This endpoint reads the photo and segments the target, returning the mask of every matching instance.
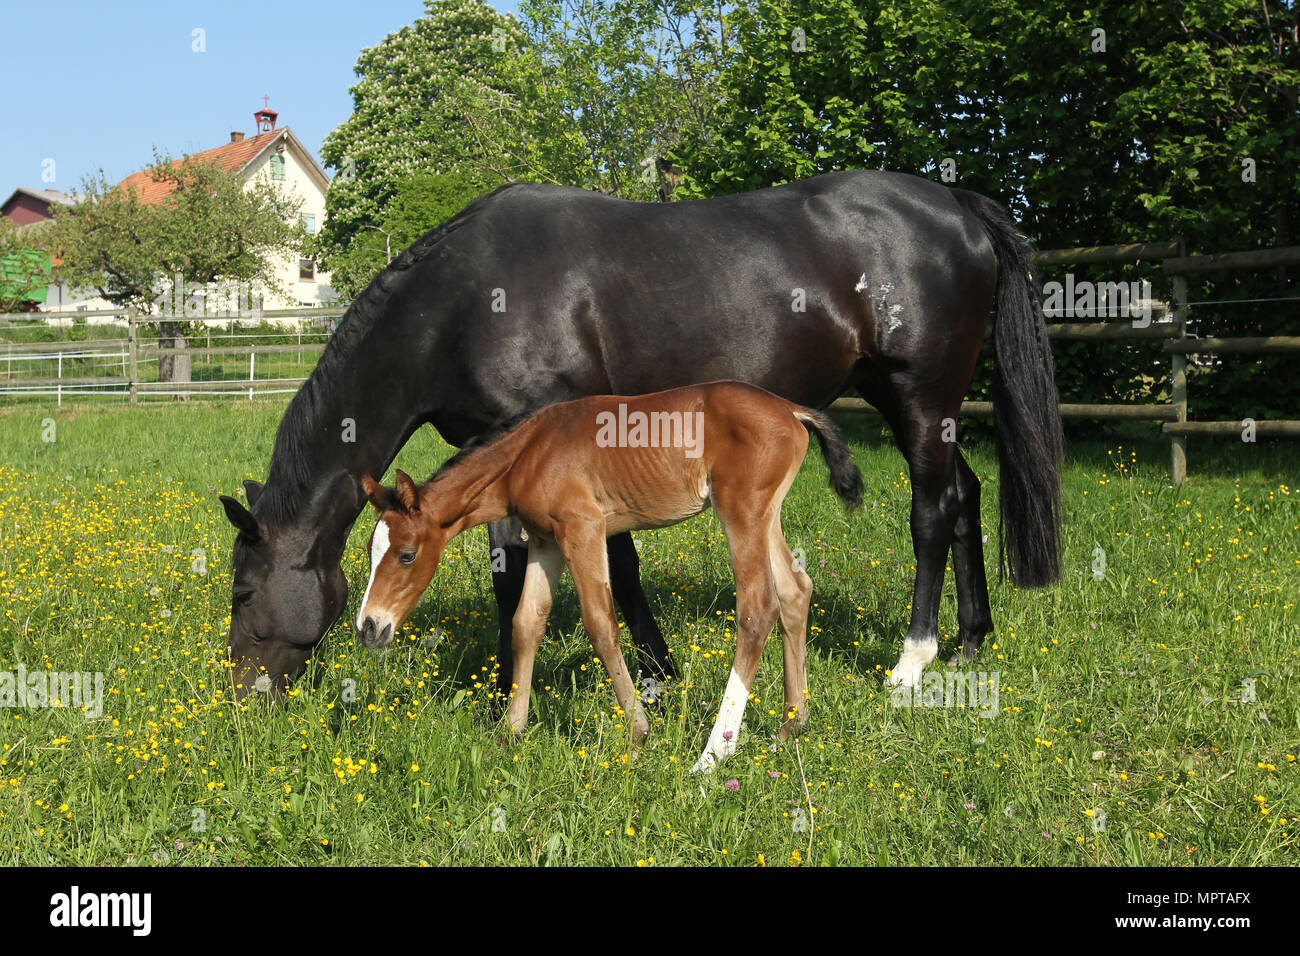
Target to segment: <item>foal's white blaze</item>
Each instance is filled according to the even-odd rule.
[[[892,686],[900,684],[914,689],[920,686],[921,675],[926,666],[937,656],[938,648],[937,638],[932,637],[914,642],[909,639],[904,641],[904,648],[898,662],[892,670],[888,683]]]
[[[383,558],[389,550],[390,542],[389,530],[385,520],[381,518],[377,521],[371,541],[370,556],[370,577],[358,613],[356,624],[357,630],[361,630],[364,624],[369,596],[375,577],[376,572]]]
[[[692,773],[711,773],[719,762],[735,752],[742,719],[748,696],[748,692],[733,666],[731,671],[722,704],[704,752],[691,770]]]

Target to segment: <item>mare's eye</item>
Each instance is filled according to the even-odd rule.
[[[417,556],[417,551],[405,551],[400,553],[398,559],[402,565],[409,565],[413,564]]]
[[[234,597],[236,603],[241,606],[246,606],[250,604],[255,592],[251,590],[243,590],[235,592]]]

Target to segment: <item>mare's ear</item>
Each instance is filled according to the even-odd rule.
[[[262,527],[255,517],[242,504],[232,497],[221,495],[220,499],[228,519],[237,529],[240,537],[250,544],[256,544],[263,538]]]
[[[261,483],[251,479],[247,479],[243,483],[250,510],[256,503],[262,492],[264,487]]]
[[[396,494],[403,507],[409,512],[414,514],[419,512],[419,500],[418,491],[412,479],[405,473],[399,469],[396,473]]]

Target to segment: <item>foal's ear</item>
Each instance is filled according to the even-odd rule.
[[[368,500],[374,507],[377,512],[382,514],[385,509],[386,489],[367,474],[362,477],[362,488]]]
[[[406,510],[411,513],[419,513],[419,499],[417,489],[412,479],[399,468],[396,472],[396,492],[398,499]]]
[[[220,500],[228,519],[238,530],[240,537],[250,544],[257,544],[262,538],[262,531],[261,526],[255,517],[242,504],[232,497],[221,495]]]

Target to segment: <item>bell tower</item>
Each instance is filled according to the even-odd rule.
[[[272,131],[275,129],[278,113],[269,108],[269,95],[264,95],[264,108],[254,113],[256,135],[261,135]]]

